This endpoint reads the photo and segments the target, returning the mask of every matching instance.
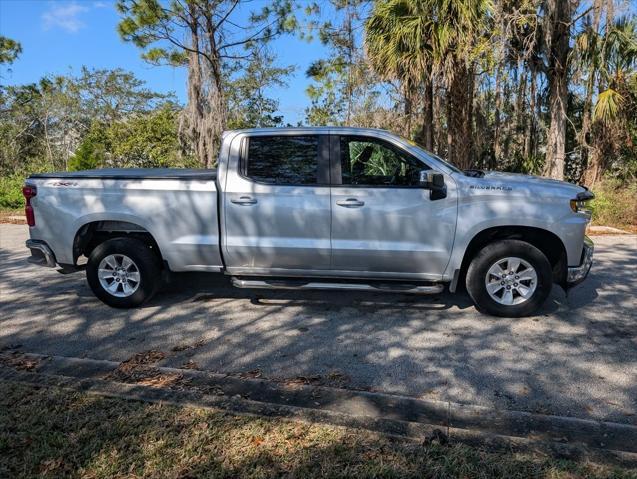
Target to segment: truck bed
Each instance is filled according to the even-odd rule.
[[[157,168],[153,169],[102,169],[55,173],[32,174],[26,182],[37,188],[37,195],[31,200],[35,213],[35,226],[30,228],[31,239],[46,241],[54,253],[58,263],[72,265],[76,261],[75,240],[81,229],[89,225],[102,229],[115,228],[149,232],[158,244],[162,257],[173,271],[220,271],[222,264],[219,247],[219,236],[217,207],[216,170],[188,169]]]

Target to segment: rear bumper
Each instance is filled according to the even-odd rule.
[[[27,259],[31,263],[41,266],[52,267],[56,267],[56,259],[54,254],[46,242],[39,240],[34,240],[30,239],[26,241],[26,247],[30,249],[31,253],[31,257]]]
[[[567,274],[567,285],[571,287],[576,285],[583,281],[587,276],[592,265],[593,259],[594,245],[591,239],[585,236],[582,254],[582,258],[579,266],[575,267],[569,267]]]

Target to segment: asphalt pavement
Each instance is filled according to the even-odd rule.
[[[241,290],[231,287],[227,278],[220,275],[176,274],[152,302],[137,310],[115,310],[103,304],[92,295],[82,272],[65,275],[27,263],[28,250],[23,246],[28,234],[27,226],[2,224],[0,228],[0,350],[122,361],[136,353],[152,349],[168,353],[161,366],[192,367],[222,373],[323,384],[494,407],[637,424],[637,235],[593,237],[596,244],[595,262],[588,280],[565,295],[558,286],[538,316],[520,319],[491,318],[477,313],[466,294],[421,296],[374,293],[308,292]]]

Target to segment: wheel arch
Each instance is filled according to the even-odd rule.
[[[464,284],[467,270],[474,257],[485,245],[497,240],[510,239],[515,239],[529,243],[539,249],[548,259],[553,271],[553,281],[563,287],[566,283],[567,267],[567,255],[566,248],[562,240],[554,233],[548,230],[537,227],[514,225],[489,227],[475,234],[466,247],[458,273],[455,277],[452,291],[455,290],[457,284]]]
[[[77,227],[74,237],[73,244],[73,261],[76,265],[79,257],[83,255],[88,257],[97,246],[107,240],[118,237],[126,237],[138,239],[146,243],[153,252],[159,257],[160,261],[164,261],[160,248],[154,236],[148,229],[134,221],[106,219],[102,220],[94,220],[86,222]]]

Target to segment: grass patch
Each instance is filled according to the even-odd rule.
[[[358,430],[273,419],[237,416],[220,411],[161,405],[96,396],[54,388],[41,388],[0,381],[0,477],[76,477],[99,478],[126,477],[162,478],[227,477],[255,478],[268,477],[348,477],[491,478],[495,477],[568,479],[579,478],[637,478],[637,472],[586,463],[582,464],[529,455],[492,453],[460,445],[419,445]]]

